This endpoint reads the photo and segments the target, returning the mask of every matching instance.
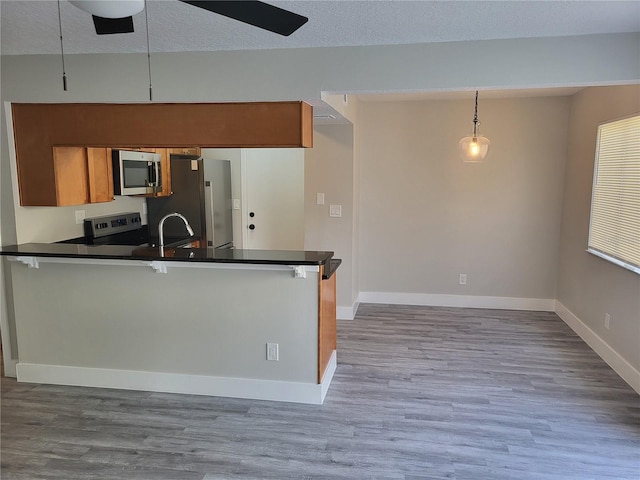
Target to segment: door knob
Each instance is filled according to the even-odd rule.
[[[249,227],[250,230],[254,230],[255,229],[255,225],[254,224],[250,224]]]

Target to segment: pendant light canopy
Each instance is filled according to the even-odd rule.
[[[462,138],[459,142],[459,146],[463,160],[468,163],[477,163],[483,161],[488,151],[490,143],[489,139],[479,134],[479,122],[477,113],[478,107],[478,90],[475,93],[475,111],[473,121],[473,130],[472,135]]]

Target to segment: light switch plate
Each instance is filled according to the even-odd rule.
[[[330,205],[330,211],[329,213],[331,217],[340,217],[342,216],[341,209],[341,205]]]
[[[325,203],[325,197],[324,193],[317,193],[316,196],[316,204],[319,205],[324,205]]]
[[[236,210],[240,210],[240,200],[238,199],[233,199],[233,209]]]

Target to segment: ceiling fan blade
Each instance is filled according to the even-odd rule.
[[[285,36],[289,36],[307,22],[308,18],[303,16],[260,1],[239,0],[221,1],[213,1],[179,0],[186,3],[206,10],[215,13]]]
[[[133,20],[131,16],[122,18],[106,18],[92,15],[95,28],[96,34],[101,35],[113,34],[128,33],[134,32]]]

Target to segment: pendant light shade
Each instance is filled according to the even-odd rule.
[[[490,144],[490,140],[479,133],[479,122],[477,114],[478,104],[478,91],[476,91],[475,100],[475,111],[473,121],[473,130],[471,136],[466,136],[459,141],[459,147],[463,161],[469,163],[478,163],[483,161],[488,151]]]

